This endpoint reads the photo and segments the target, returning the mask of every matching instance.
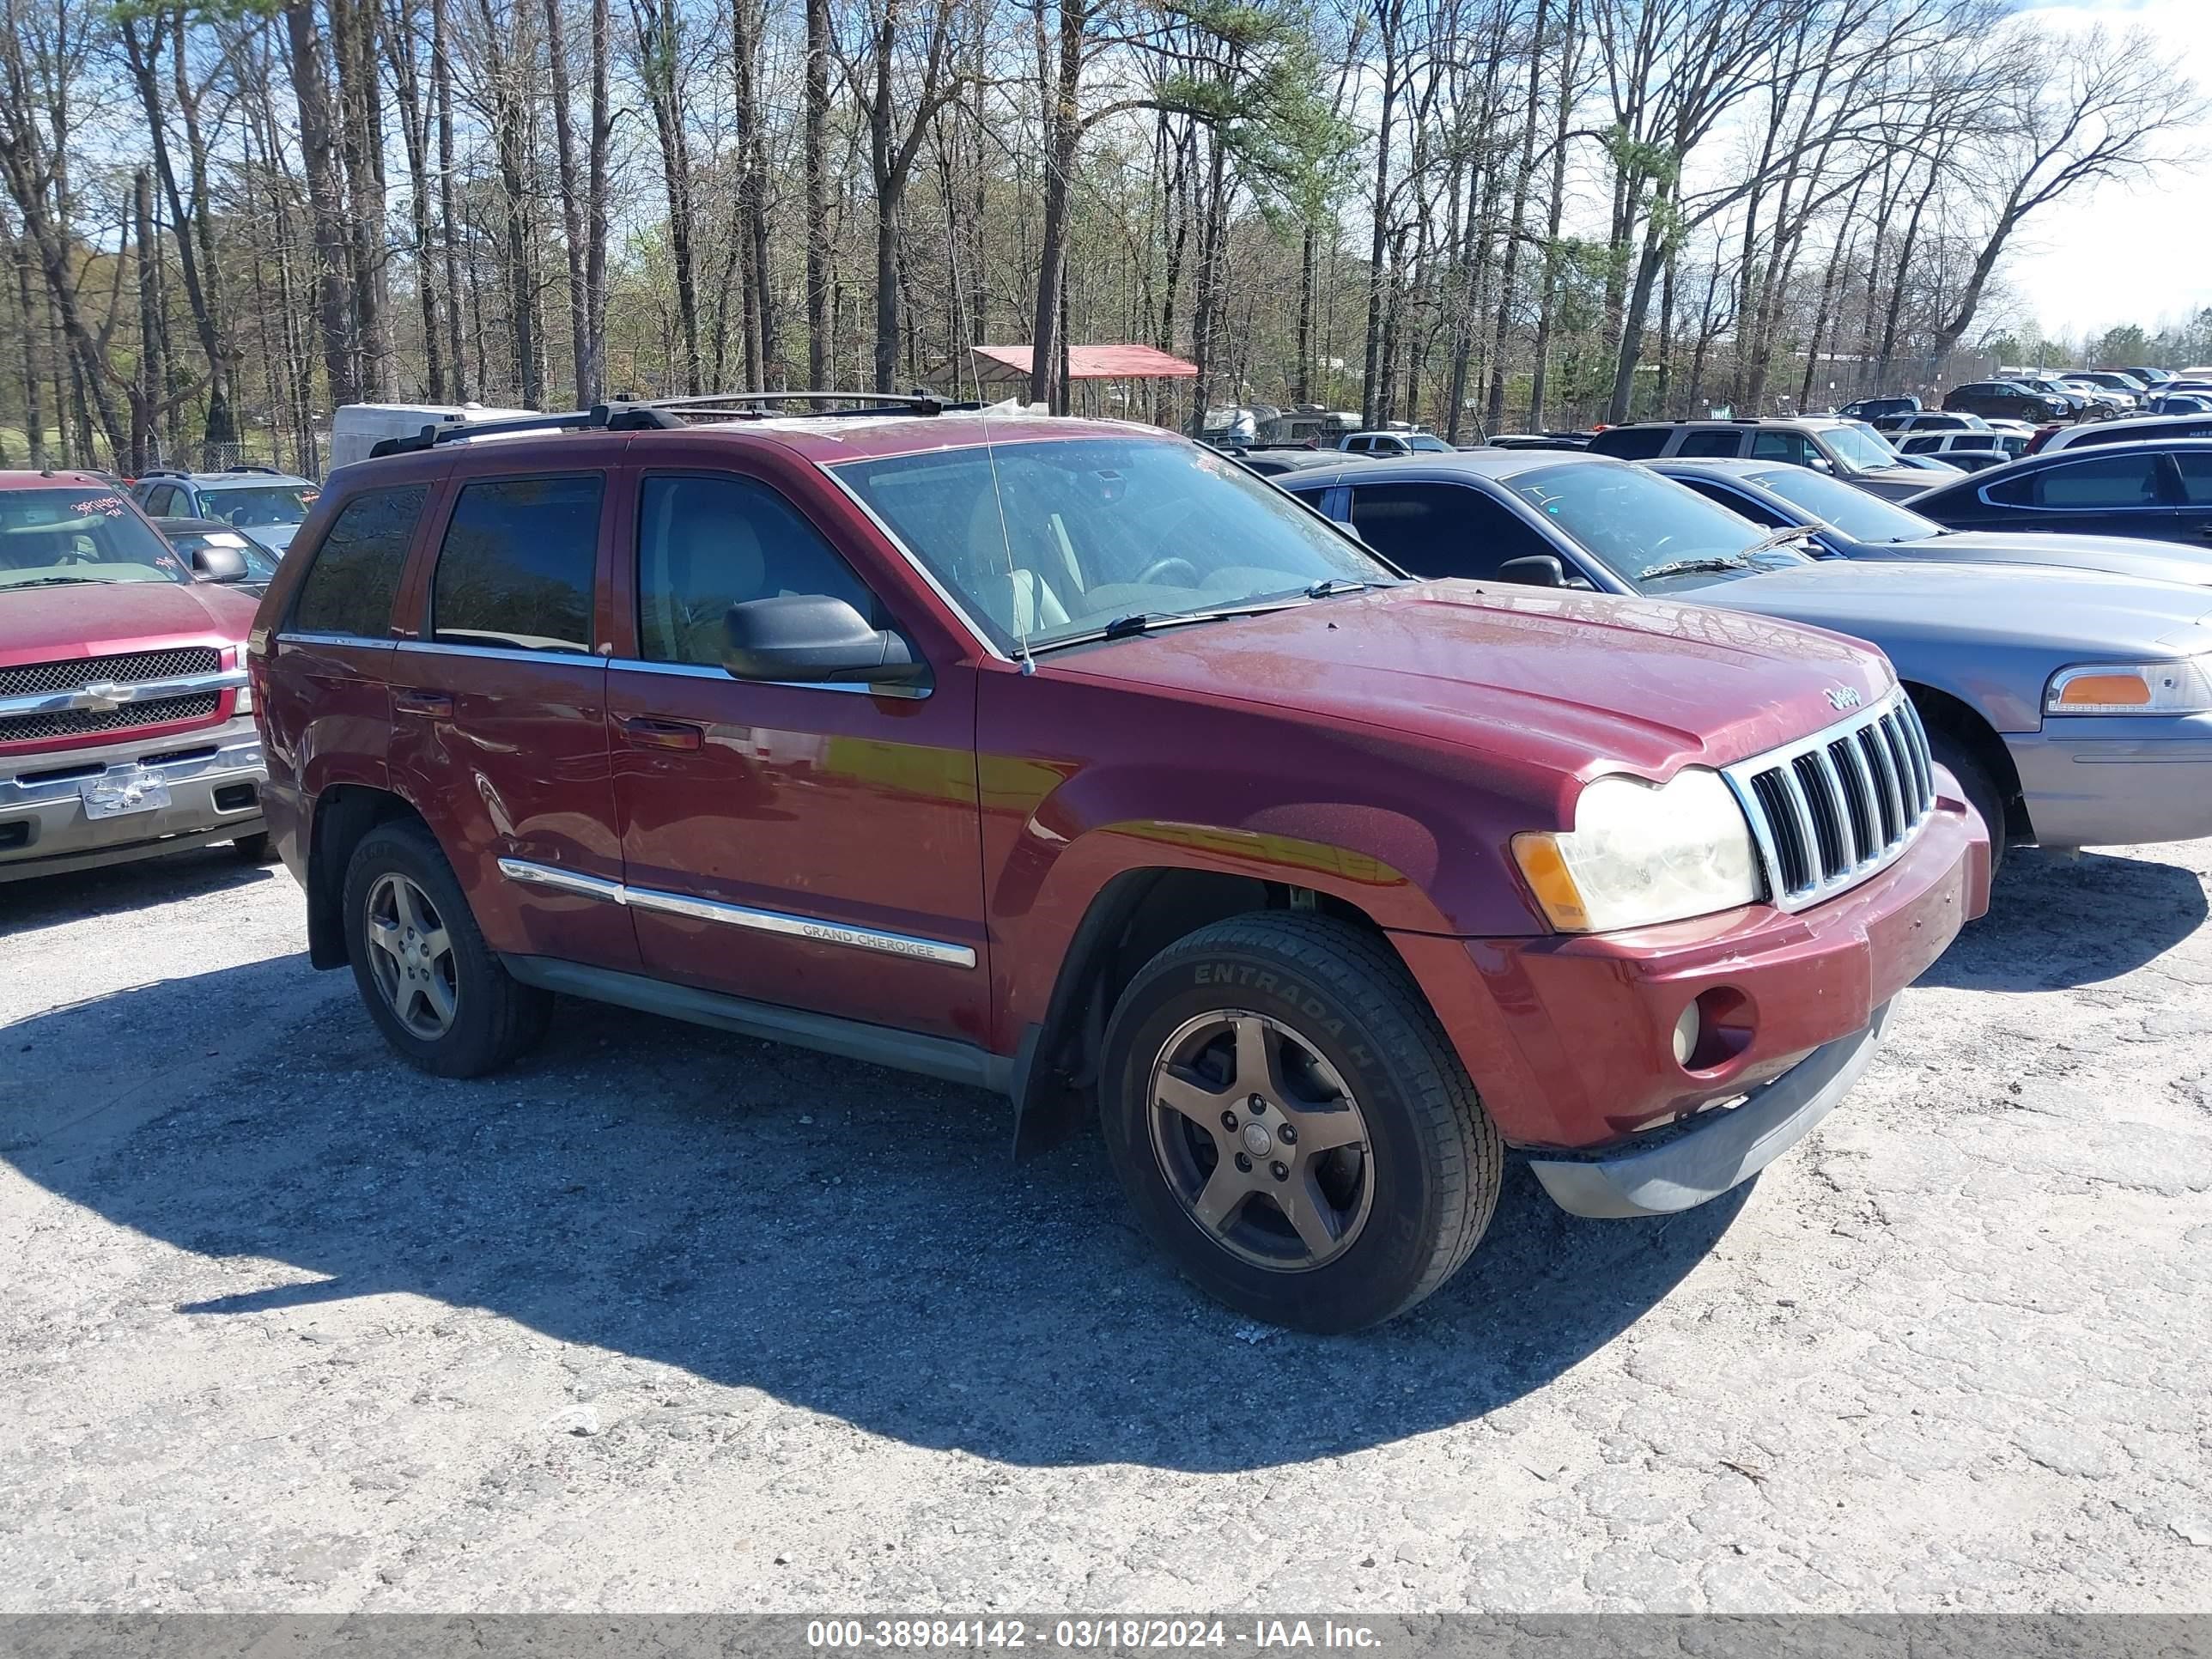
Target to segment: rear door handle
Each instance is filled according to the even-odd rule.
[[[414,689],[399,689],[393,693],[393,705],[396,712],[435,719],[451,719],[455,710],[452,694]]]
[[[631,717],[620,722],[626,737],[633,747],[695,752],[702,746],[704,729],[694,724],[644,717]]]

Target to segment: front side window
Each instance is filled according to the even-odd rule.
[[[1751,453],[1753,459],[1778,460],[1802,466],[1808,465],[1814,455],[1806,438],[1801,434],[1790,431],[1763,429],[1755,434]]]
[[[596,474],[471,483],[462,489],[446,531],[434,575],[431,620],[432,635],[439,642],[528,650],[589,652],[603,477]]]
[[[1209,450],[1170,437],[1113,435],[976,445],[841,463],[833,469],[1003,651],[1024,638],[1033,647],[1091,634],[1127,617],[1200,613],[1262,600],[1297,600],[1308,587],[1333,580],[1387,584],[1394,575],[1344,534],[1282,491]]]
[[[1778,528],[1789,521],[1767,506],[1728,486],[1707,478],[1685,477],[1677,480],[1705,498],[1736,514],[1771,529]]]
[[[1990,492],[1991,500],[2014,505],[2026,505],[2048,509],[2091,509],[2146,507],[2160,506],[2157,475],[2159,457],[2153,453],[2097,456],[2043,469],[1998,486]]]
[[[726,612],[734,604],[785,595],[827,595],[842,599],[874,621],[873,597],[822,537],[779,493],[758,483],[732,475],[648,476],[641,488],[638,545],[638,626],[641,656],[648,661],[714,665],[722,662]]]
[[[0,491],[0,592],[27,587],[190,580],[177,556],[125,498],[100,484]]]
[[[295,607],[290,625],[304,632],[383,639],[388,636],[393,605],[416,523],[428,495],[423,485],[365,491],[345,503],[314,553]]]
[[[1803,556],[1778,548],[1753,551],[1764,538],[1759,527],[1674,481],[1636,467],[1567,464],[1519,475],[1506,482],[1563,534],[1639,591],[1661,593],[1707,585],[1718,579],[1750,574],[1757,569],[1809,562]]]
[[[1472,486],[1435,483],[1360,485],[1353,489],[1350,518],[1369,545],[1413,574],[1427,578],[1492,579],[1506,560],[1557,552],[1557,549],[1506,508]]]

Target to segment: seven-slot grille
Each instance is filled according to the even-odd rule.
[[[0,698],[54,694],[82,690],[92,684],[108,682],[125,684],[220,672],[221,653],[215,647],[199,647],[103,656],[0,668]]]
[[[1899,856],[1927,820],[1935,803],[1933,765],[1924,732],[1908,699],[1898,691],[1876,708],[1796,743],[1724,769],[1747,811],[1767,873],[1772,902],[1785,911],[1801,908],[1853,887]]]

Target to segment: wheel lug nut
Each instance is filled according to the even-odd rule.
[[[1297,1139],[1296,1131],[1291,1125],[1285,1123],[1276,1131],[1276,1138],[1285,1146],[1295,1145]]]
[[[1286,1181],[1289,1172],[1287,1165],[1279,1160],[1271,1164],[1271,1173],[1278,1182]]]
[[[1252,1167],[1251,1160],[1248,1155],[1240,1152],[1235,1155],[1235,1163],[1237,1169],[1242,1172],[1249,1173]]]
[[[1233,1111],[1224,1111],[1221,1115],[1221,1121],[1225,1129],[1234,1133],[1238,1127],[1238,1120]]]
[[[1248,1104],[1253,1114],[1256,1115],[1263,1114],[1267,1109],[1267,1103],[1261,1096],[1254,1093],[1249,1098]]]

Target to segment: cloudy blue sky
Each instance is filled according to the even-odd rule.
[[[2197,166],[2130,186],[2107,185],[2091,194],[2053,205],[2022,229],[2008,277],[2019,310],[2036,319],[2049,336],[2075,335],[2131,321],[2150,325],[2183,319],[2212,302],[2212,156]],[[2021,0],[2064,26],[2141,27],[2151,33],[2177,75],[2212,90],[2212,0]],[[2212,131],[2202,142],[2212,153]]]

